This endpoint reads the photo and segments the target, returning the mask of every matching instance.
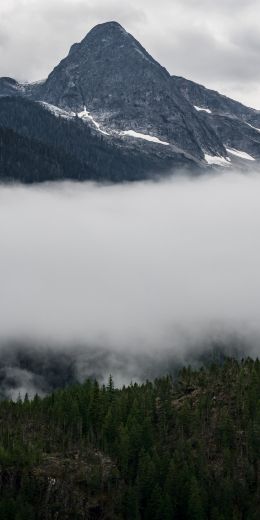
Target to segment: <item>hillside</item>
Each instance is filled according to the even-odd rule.
[[[12,97],[0,97],[0,181],[39,182],[65,180],[89,180],[105,182],[116,182],[133,181],[155,176],[159,171],[167,173],[174,167],[182,167],[185,162],[181,153],[172,156],[169,152],[162,156],[159,147],[153,143],[148,143],[143,149],[139,139],[136,146],[123,147],[118,139],[110,139],[95,130],[79,118],[72,121],[64,117],[58,117],[38,103],[19,97]],[[187,158],[184,165],[188,171],[192,165],[192,161]]]
[[[194,371],[189,367],[182,369],[176,382],[170,376],[140,385],[134,384],[126,388],[115,389],[111,377],[106,387],[88,379],[84,384],[59,390],[44,398],[35,397],[32,402],[26,398],[17,402],[5,401],[0,402],[0,484],[1,488],[0,511],[1,520],[62,519],[145,519],[164,520],[177,519],[201,520],[205,519],[220,520],[257,520],[260,514],[260,464],[260,362],[249,359],[238,362],[230,358],[221,366],[216,364]]]
[[[46,181],[60,180],[65,178],[74,179],[75,171],[77,172],[77,179],[86,178],[90,174],[88,169],[79,161],[75,160],[71,155],[43,142],[32,139],[19,134],[12,129],[0,127],[0,175],[1,181],[8,182],[19,182],[28,183]]]

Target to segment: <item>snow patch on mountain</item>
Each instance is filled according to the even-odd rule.
[[[90,122],[95,126],[98,131],[105,135],[109,135],[107,132],[101,129],[100,125],[86,109],[86,107],[85,106],[83,111],[78,113],[72,112],[67,111],[56,106],[48,103],[46,102],[40,102],[41,105],[48,110],[54,115],[57,117],[61,117],[67,119],[74,119],[78,117],[84,121],[84,120]]]
[[[206,112],[210,114],[212,114],[212,111],[210,109],[201,107],[194,105],[194,107],[198,112],[202,111]]]
[[[111,134],[101,128],[100,124],[96,121],[89,111],[84,106],[84,110],[78,113],[66,111],[54,105],[50,104],[46,102],[40,102],[41,105],[48,110],[57,117],[61,117],[67,119],[74,119],[77,117],[86,122],[92,123],[99,132],[103,134],[108,136],[110,135],[127,136],[141,139],[159,144],[169,146],[169,143],[161,140],[157,137],[145,134],[140,133],[133,130],[129,130],[121,132],[122,131],[113,131]]]
[[[211,165],[225,166],[230,166],[230,164],[231,160],[229,158],[225,158],[220,156],[212,156],[206,153],[204,157],[206,162]]]
[[[260,129],[254,126],[249,123],[246,123],[247,125],[258,132],[260,132]]]
[[[85,119],[86,121],[86,119],[92,122],[99,132],[100,132],[105,135],[109,135],[107,132],[101,129],[100,125],[86,109],[86,107],[83,108],[85,109],[81,112],[77,114],[78,117],[84,120]]]
[[[158,138],[154,136],[149,135],[140,133],[133,130],[126,130],[128,131],[123,131],[121,134],[125,136],[128,136],[136,138],[145,140],[159,144],[167,146],[171,145],[170,144],[170,143],[163,141]]]
[[[242,159],[253,161],[255,161],[255,159],[247,153],[245,152],[234,149],[226,148],[227,152]]]

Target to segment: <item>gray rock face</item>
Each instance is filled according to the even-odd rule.
[[[22,87],[17,81],[11,78],[7,77],[3,77],[1,78],[0,79],[0,96],[10,96],[21,95]]]
[[[73,45],[68,55],[54,70],[43,85],[40,91],[40,98],[47,102],[65,109],[80,113],[85,106],[105,128],[117,130],[134,130],[141,133],[154,135],[174,145],[202,160],[205,154],[201,147],[210,153],[217,154],[225,153],[221,143],[213,131],[202,124],[195,111],[185,99],[173,88],[169,73],[152,58],[141,45],[116,22],[110,22],[98,26],[91,30],[81,43]]]
[[[205,87],[180,77],[172,76],[173,88],[177,87],[179,91],[192,105],[206,109],[199,112],[201,119],[214,130],[225,147],[237,149],[249,153],[256,159],[260,160],[260,111],[247,107],[240,103]]]
[[[87,115],[83,120],[98,133],[101,129],[103,139],[114,143],[114,148],[126,148],[130,150],[134,147],[137,153],[145,154],[153,148],[158,159],[157,164],[178,156],[178,166],[182,156],[184,166],[188,161],[206,167],[205,156],[226,158],[228,154],[226,147],[235,148],[250,153],[256,159],[260,158],[260,133],[254,127],[260,127],[260,113],[183,78],[171,77],[167,70],[154,60],[135,38],[128,33],[116,22],[109,22],[94,27],[81,42],[73,44],[67,57],[61,61],[44,82],[36,84],[20,85],[14,80],[7,78],[0,78],[0,96],[23,96],[33,100],[43,102],[75,115],[83,112]],[[157,143],[138,138],[135,133],[157,138]],[[198,106],[208,111],[198,110]]]

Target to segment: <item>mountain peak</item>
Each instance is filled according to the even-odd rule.
[[[90,32],[98,31],[111,30],[119,30],[125,32],[126,32],[124,28],[116,21],[109,21],[99,24],[98,24],[92,28]]]
[[[185,98],[181,97],[174,87],[170,74],[146,50],[141,44],[116,21],[110,21],[95,26],[80,43],[73,45],[69,54],[52,72],[38,94],[40,100],[68,111],[91,114],[91,118],[107,132],[126,132],[126,135],[151,137],[165,143],[171,142],[180,149],[184,149],[199,158],[205,157],[198,142],[199,138],[203,145],[203,149],[224,155],[225,151],[215,136],[210,135],[201,126],[198,116],[193,108]]]
[[[103,111],[118,111],[118,104],[120,104],[120,111],[124,103],[129,107],[132,102],[136,105],[140,102],[146,103],[150,95],[154,98],[158,83],[169,81],[170,77],[169,73],[155,61],[152,57],[133,36],[129,33],[116,21],[110,21],[95,26],[80,43],[75,43],[71,48],[69,54],[50,74],[42,90],[42,95],[44,100],[60,107],[78,112],[82,111],[84,106],[88,106],[90,110],[100,110],[102,106]]]
[[[106,41],[104,39],[108,37],[111,39],[115,39],[117,37],[122,35],[132,37],[126,31],[118,22],[114,21],[108,21],[110,22],[105,22],[97,25],[92,28],[86,35],[81,42],[73,44],[70,49],[69,55],[73,53],[76,50],[78,50],[83,47],[87,44],[92,41],[96,43],[99,41],[104,43]]]
[[[129,44],[136,42],[135,38],[122,27],[118,22],[114,21],[110,21],[97,25],[90,30],[82,41],[80,45],[82,46],[89,45],[101,46],[101,47],[109,45],[119,45],[128,43]]]
[[[118,22],[114,21],[109,21],[97,25],[92,28],[86,35],[81,42],[73,44],[70,49],[69,56],[76,51],[84,52],[87,47],[91,46],[95,48],[100,47],[104,47],[117,45],[124,44],[128,40],[129,44],[132,40],[132,44],[135,40]]]

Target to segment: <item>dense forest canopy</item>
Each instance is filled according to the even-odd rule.
[[[213,364],[208,368],[193,370],[189,367],[183,368],[175,382],[170,376],[141,384],[135,384],[119,389],[115,388],[111,376],[106,387],[92,380],[57,391],[43,399],[36,395],[32,401],[26,396],[16,402],[5,400],[0,402],[0,483],[1,489],[0,520],[59,519],[146,519],[163,520],[178,519],[201,520],[205,519],[220,520],[240,519],[257,520],[260,514],[259,481],[260,429],[260,362],[247,359],[240,362],[228,358],[223,365]]]

